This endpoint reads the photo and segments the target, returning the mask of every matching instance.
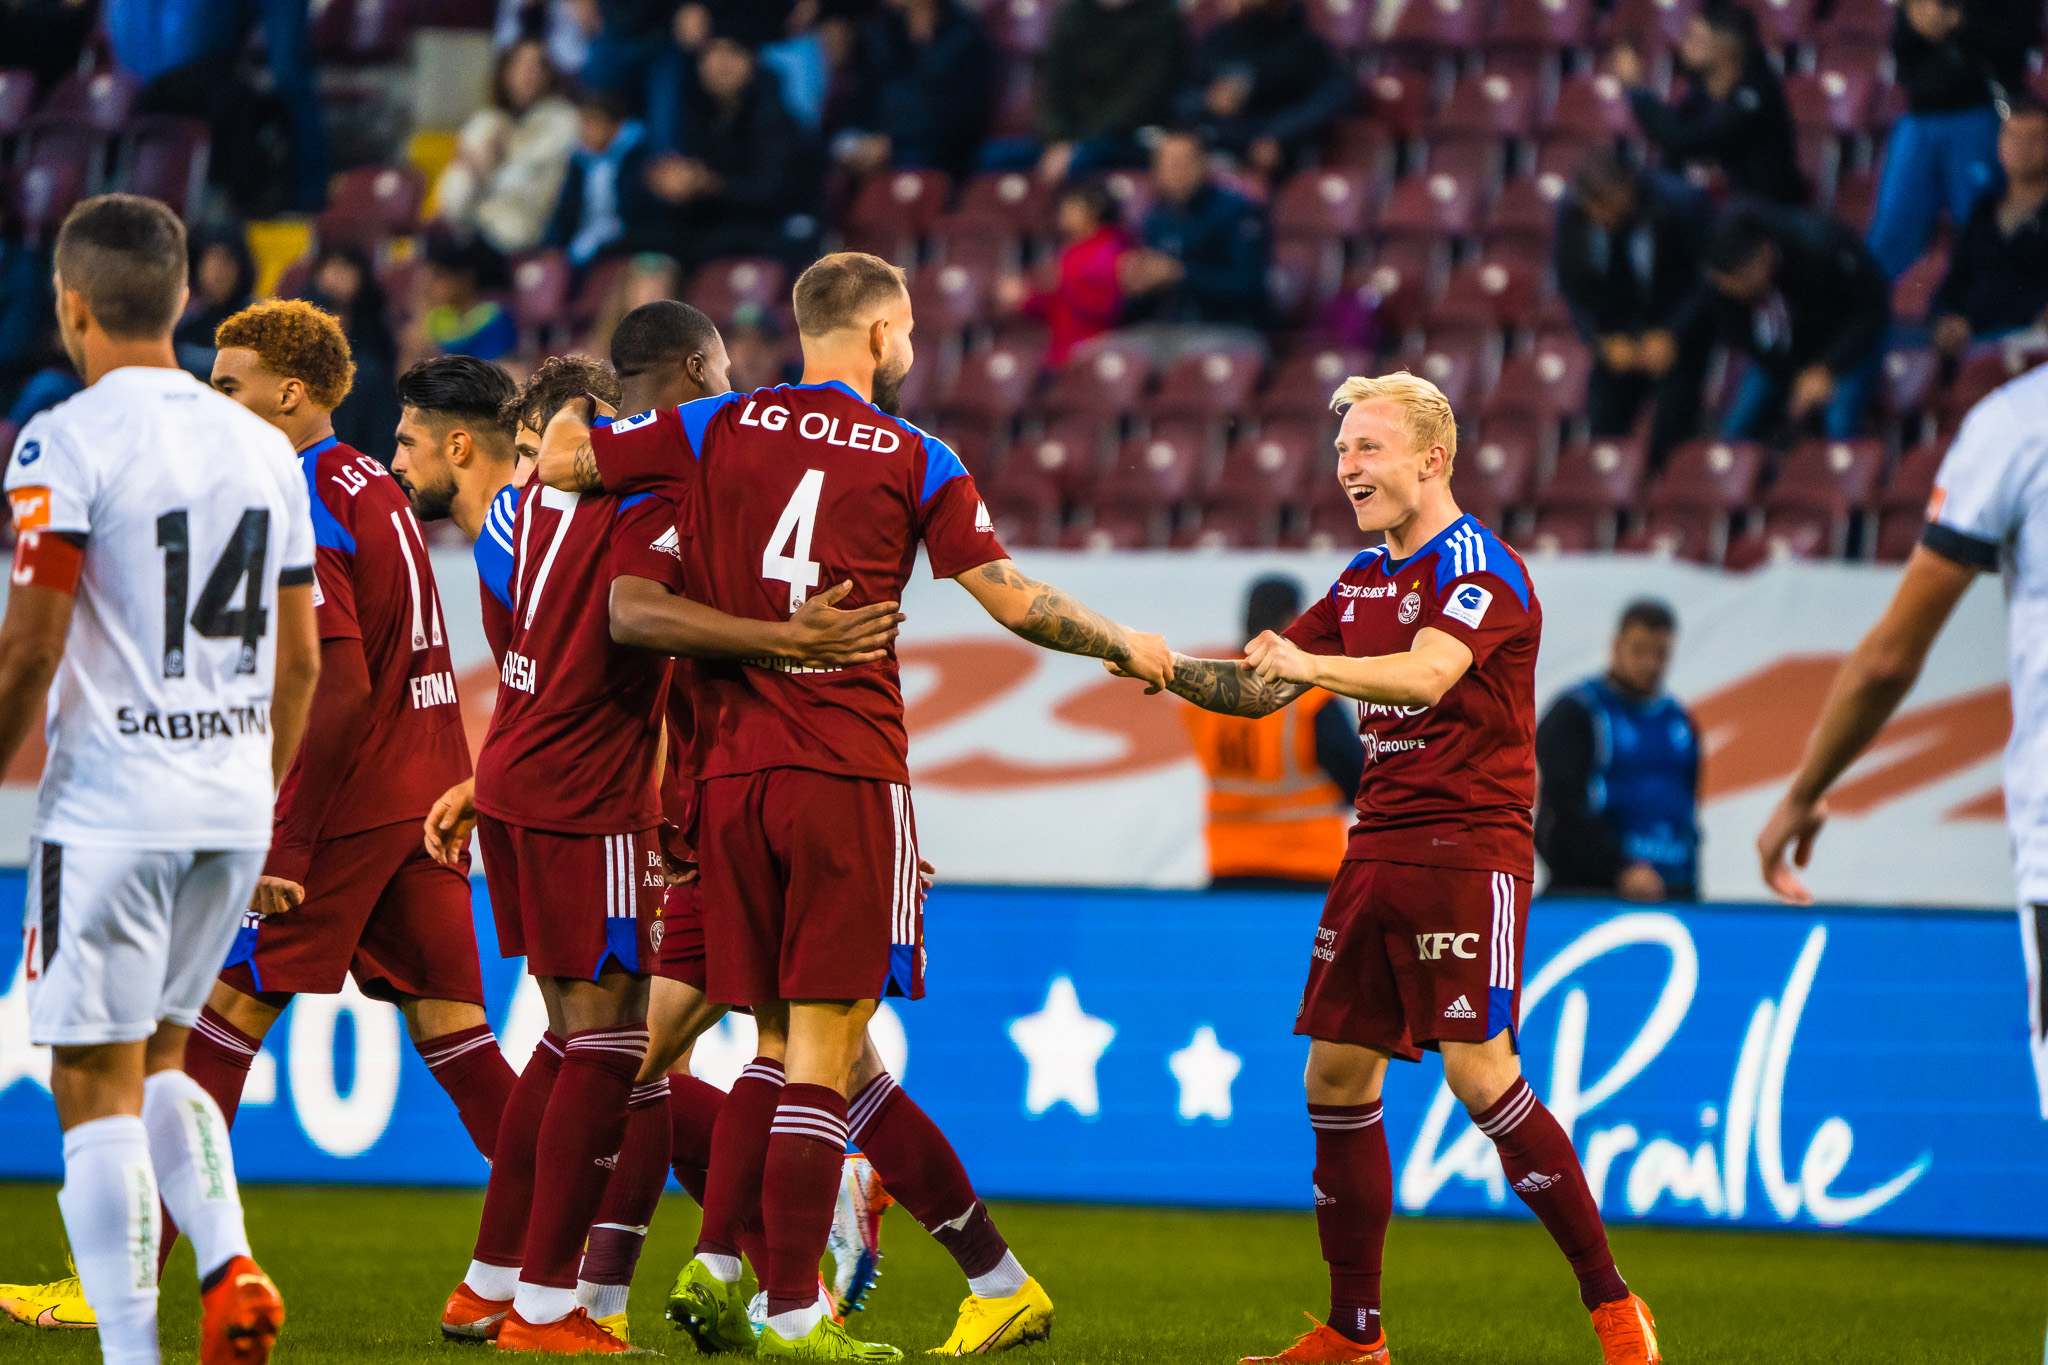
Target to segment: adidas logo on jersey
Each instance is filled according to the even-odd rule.
[[[1539,1192],[1560,1183],[1562,1176],[1546,1175],[1532,1171],[1513,1184],[1513,1188],[1520,1193],[1526,1194]]]
[[[1317,1207],[1335,1204],[1336,1200],[1321,1190],[1319,1185],[1311,1184],[1314,1196],[1314,1202]]]
[[[651,544],[650,548],[665,553],[678,560],[681,558],[679,535],[675,527],[670,526]]]
[[[1449,1019],[1476,1019],[1477,1015],[1471,1006],[1466,996],[1461,995],[1443,1010],[1443,1017]]]

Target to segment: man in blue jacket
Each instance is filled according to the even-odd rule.
[[[1162,135],[1153,153],[1153,181],[1159,196],[1141,224],[1142,247],[1126,254],[1119,267],[1132,321],[1198,326],[1207,345],[1230,338],[1215,329],[1244,329],[1248,340],[1259,343],[1255,331],[1264,322],[1270,233],[1262,207],[1213,181],[1207,152],[1196,133],[1176,130]]]

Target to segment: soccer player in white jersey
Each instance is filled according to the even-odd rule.
[[[64,1137],[65,1183],[58,1198],[86,1299],[99,1320],[104,1359],[120,1365],[155,1365],[159,1199],[193,1243],[202,1283],[202,1365],[263,1365],[284,1316],[278,1292],[250,1256],[225,1124],[216,1103],[182,1069],[185,1045],[257,886],[270,839],[273,792],[302,735],[319,669],[313,591],[314,539],[304,478],[281,432],[178,368],[169,335],[185,301],[186,237],[175,215],[155,200],[112,194],[80,203],[64,222],[55,251],[59,330],[87,389],[27,424],[13,450],[4,481],[20,536],[0,643],[0,768],[19,750],[38,702],[47,692],[49,748],[31,846],[25,944],[32,1042],[54,1047],[51,1087]],[[256,910],[291,908],[276,897]]]
[[[1810,904],[1813,898],[1785,858],[1804,868],[1828,812],[1823,797],[1835,780],[1866,749],[1912,687],[1939,632],[1979,572],[2003,572],[2009,604],[2009,664],[2013,725],[2004,760],[2005,805],[2015,859],[2021,944],[2027,970],[2030,1042],[2044,1120],[2048,1118],[2048,1040],[2042,962],[2048,943],[2048,370],[2040,368],[1996,390],[1969,412],[1939,471],[1921,542],[1909,559],[1890,605],[1839,671],[1799,769],[1757,840],[1764,878],[1774,890],[1793,903]]]

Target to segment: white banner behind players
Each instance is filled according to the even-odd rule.
[[[902,651],[921,844],[949,881],[1187,887],[1205,881],[1203,778],[1184,733],[1179,702],[1106,677],[1096,662],[1050,655],[1010,638],[953,585],[919,579],[907,595]],[[1784,564],[1739,577],[1667,561],[1610,557],[1537,559],[1530,568],[1546,617],[1538,681],[1539,703],[1603,664],[1615,617],[1632,597],[1654,594],[1671,602],[1681,622],[1671,687],[1698,715],[1708,746],[1703,883],[1712,899],[1763,898],[1750,841],[1795,764],[1837,663],[1884,608],[1897,570],[1859,565]],[[1824,900],[2008,907],[2013,889],[1999,786],[1999,754],[2009,728],[2002,597],[1988,577],[1967,596],[1900,717],[1833,795],[1837,818],[1817,850],[1812,886]],[[1181,650],[1220,652],[1236,646],[1247,585],[1264,573],[1292,574],[1312,598],[1344,567],[1344,555],[1090,555],[1024,551],[1026,569],[1131,625],[1162,632]],[[476,618],[474,572],[465,551],[434,554],[473,740],[480,740],[497,680]],[[32,744],[0,789],[0,864],[23,861],[41,748]]]

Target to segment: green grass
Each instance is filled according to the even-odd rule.
[[[1995,1365],[2040,1361],[2048,1301],[2048,1248],[1879,1239],[1631,1228],[1612,1236],[1623,1271],[1658,1312],[1665,1355],[1675,1365],[1925,1362]],[[1001,1204],[994,1212],[1025,1265],[1043,1281],[1059,1308],[1054,1340],[1031,1349],[1018,1365],[1230,1361],[1283,1346],[1325,1300],[1314,1225],[1309,1215]],[[255,1250],[282,1288],[290,1314],[277,1359],[285,1365],[371,1361],[481,1365],[481,1349],[441,1344],[435,1327],[440,1304],[466,1264],[481,1192],[267,1187],[245,1190]],[[1597,1363],[1597,1348],[1562,1261],[1539,1227],[1527,1222],[1401,1220],[1390,1230],[1384,1295],[1400,1365]],[[886,1222],[884,1272],[870,1309],[851,1320],[859,1334],[921,1351],[943,1340],[965,1286],[948,1258],[899,1209]],[[50,1185],[0,1184],[0,1279],[45,1279],[63,1273],[60,1219]],[[660,1319],[663,1292],[693,1240],[698,1215],[687,1197],[670,1196],[656,1221],[632,1304],[635,1340],[678,1357],[692,1349]],[[190,1250],[181,1245],[168,1272],[162,1312],[168,1362],[196,1358],[196,1295]],[[99,1359],[95,1334],[38,1333],[0,1323],[0,1362],[85,1364]]]

